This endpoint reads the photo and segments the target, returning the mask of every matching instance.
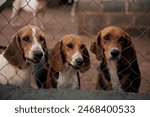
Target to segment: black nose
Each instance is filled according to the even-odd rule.
[[[115,49],[111,51],[111,54],[112,58],[117,58],[119,54],[119,51]]]
[[[76,61],[77,66],[81,67],[82,66],[84,62],[82,58],[77,58]]]
[[[34,59],[37,60],[41,60],[41,59],[43,56],[43,52],[39,51],[35,51],[37,52],[34,52]]]

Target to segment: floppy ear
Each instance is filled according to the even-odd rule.
[[[101,60],[103,55],[101,43],[101,35],[99,34],[101,34],[100,32],[97,36],[96,41],[95,39],[95,43],[94,41],[90,47],[91,52],[95,54],[98,61],[99,60],[100,61]]]
[[[22,69],[26,67],[26,60],[25,60],[23,51],[20,46],[19,41],[19,34],[16,34],[16,35],[12,37],[12,41],[7,48],[4,54],[4,56],[9,62],[11,64],[19,68],[20,69]]]
[[[48,61],[49,51],[46,44],[46,37],[45,40],[42,46],[44,53],[45,60]]]
[[[90,57],[87,49],[85,45],[84,46],[84,47],[82,51],[81,52],[84,60],[84,64],[80,71],[83,72],[87,71],[90,67]]]
[[[123,64],[130,64],[135,58],[136,60],[136,53],[135,48],[129,35],[126,33],[125,37],[125,41],[126,41],[122,52],[121,55],[122,55],[122,59],[121,59]]]
[[[64,57],[62,50],[63,52],[62,47],[62,42],[59,41],[54,47],[52,51],[52,52],[51,56],[50,61],[51,64],[53,69],[57,72],[61,71],[63,68],[64,61],[63,60],[63,55]]]

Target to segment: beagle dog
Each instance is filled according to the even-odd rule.
[[[45,59],[47,49],[46,42],[46,38],[44,33],[38,28],[34,26],[30,25],[28,25],[19,30],[12,38],[12,40],[8,46],[2,54],[0,54],[0,83],[4,85],[9,83],[10,84],[18,86],[30,86],[32,74],[32,70],[35,64],[39,63],[44,57]]]
[[[51,87],[59,89],[79,89],[80,87],[80,79],[79,72],[83,72],[87,71],[90,67],[90,57],[84,41],[79,36],[71,34],[67,34],[69,35],[66,35],[51,49],[49,57],[47,66],[48,70],[47,80],[42,86],[45,88],[49,88]],[[42,69],[41,70],[41,74],[39,70],[37,77],[41,75],[41,79],[43,79],[42,77],[46,72],[46,70]]]
[[[16,15],[19,15],[20,14],[22,10],[24,10],[33,14],[34,20],[34,25],[38,26],[43,29],[44,29],[44,25],[42,19],[44,18],[44,14],[46,10],[45,11],[46,5],[46,1],[44,0],[15,0],[13,3],[11,18],[12,20]],[[19,26],[19,22],[17,20],[18,20],[18,16],[17,16],[16,23],[12,22],[11,23],[12,26]],[[41,16],[41,20],[42,21],[38,22],[37,18],[38,20],[37,15],[40,14]]]
[[[118,27],[112,26],[110,26],[105,28],[99,32],[95,41],[96,42],[93,42],[90,48],[90,49],[96,56],[97,60],[101,60],[100,66],[99,77],[99,84],[102,89],[111,90],[109,89],[122,90],[128,92],[138,92],[140,85],[141,80],[140,71],[137,60],[136,53],[134,46],[130,37],[124,30]]]

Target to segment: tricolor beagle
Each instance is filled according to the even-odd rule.
[[[102,60],[100,65],[99,80],[99,84],[101,88],[106,89],[112,89],[123,90],[127,92],[138,92],[140,85],[141,79],[140,72],[137,60],[135,48],[134,47],[132,41],[127,33],[122,29],[118,27],[112,26],[104,28],[102,31],[101,30],[98,34],[97,38],[94,43],[92,43],[90,50],[97,56],[95,57],[99,60]]]
[[[48,75],[47,80],[43,86],[45,86],[45,88],[49,88],[51,87],[59,89],[79,89],[80,87],[80,81],[79,72],[83,72],[87,71],[90,67],[90,57],[88,51],[84,42],[80,37],[72,34],[70,34],[65,36],[52,48],[48,62]],[[43,74],[45,70],[41,70]],[[44,75],[39,75],[42,76]]]
[[[34,25],[38,26],[43,29],[44,29],[44,27],[43,20],[42,20],[44,17],[45,10],[46,6],[46,1],[44,0],[16,0],[13,2],[12,11],[11,18],[12,20],[15,16],[20,14],[22,10],[24,10],[33,14],[34,21]],[[18,20],[18,16],[17,16],[16,23],[12,22],[11,23],[12,26],[19,25],[19,22],[17,20]],[[38,14],[42,15],[41,20],[39,23],[38,21],[38,17],[37,19]]]
[[[35,64],[39,63],[45,56],[45,54],[47,50],[45,35],[40,29],[34,26],[30,25],[23,27],[17,34],[12,37],[12,41],[11,42],[6,49],[1,55],[0,53],[0,83],[5,85],[7,83],[18,86],[30,86],[32,74],[32,70]]]

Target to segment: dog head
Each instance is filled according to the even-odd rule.
[[[38,63],[43,59],[46,52],[47,51],[46,40],[45,34],[38,28],[34,26],[30,25],[24,27],[20,30],[19,30],[17,34],[13,36],[12,41],[7,48],[4,54],[5,58],[12,64],[19,67],[20,68],[25,67],[27,63]]]
[[[95,41],[96,42],[93,42],[90,49],[96,56],[98,60],[101,60],[101,58],[105,58],[107,60],[120,60],[121,58],[124,59],[125,62],[130,62],[135,55],[135,51],[133,45],[129,36],[124,30],[118,27],[112,26],[110,26],[105,28],[99,32]]]
[[[61,71],[63,69],[63,65],[66,63],[67,63],[72,67],[75,69],[79,69],[82,73],[83,72],[89,69],[90,67],[90,60],[88,51],[84,42],[79,36],[74,35],[70,34],[71,35],[67,35],[62,38],[62,40],[57,43],[53,49],[51,61],[51,64],[56,71]]]

